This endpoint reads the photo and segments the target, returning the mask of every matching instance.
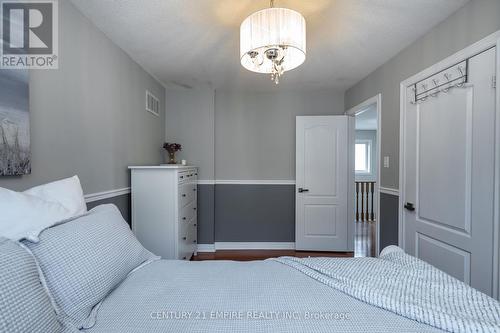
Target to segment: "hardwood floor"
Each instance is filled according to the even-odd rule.
[[[316,252],[306,251],[284,250],[220,250],[212,253],[204,252],[200,252],[190,260],[196,261],[211,260],[229,260],[242,261],[261,260],[283,256],[304,257],[375,257],[375,222],[355,222],[355,227],[354,252]]]
[[[228,260],[243,261],[260,260],[284,256],[290,256],[303,258],[304,257],[353,257],[353,252],[312,252],[306,251],[284,250],[220,250],[213,253],[199,253],[191,259],[194,261],[209,260]]]

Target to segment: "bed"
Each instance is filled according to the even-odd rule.
[[[87,332],[96,333],[151,332],[303,332],[405,332],[426,333],[443,331],[357,300],[316,280],[293,268],[273,260],[246,262],[218,261],[194,262],[159,260],[144,267],[131,275],[105,299],[99,310],[95,325]]]
[[[114,205],[101,205],[83,214],[48,226],[30,239],[0,241],[0,308],[0,332],[104,333],[215,332],[434,332],[500,332],[500,303],[396,247],[386,248],[378,258],[298,258],[286,257],[250,262],[216,261],[189,262],[161,259],[145,249],[137,240]]]

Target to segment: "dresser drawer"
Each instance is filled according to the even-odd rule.
[[[178,182],[181,183],[196,181],[198,177],[198,173],[196,169],[189,169],[187,170],[179,171],[178,176]]]
[[[195,199],[196,197],[197,188],[197,184],[195,183],[185,183],[187,184],[180,185],[179,188],[179,207],[181,208],[185,206]]]
[[[190,239],[192,247],[193,252],[196,252],[197,242],[197,218],[195,217],[188,226],[188,239]]]
[[[179,184],[188,181],[189,177],[188,178],[189,172],[190,171],[179,171],[178,174],[178,180]]]
[[[197,211],[196,202],[197,201],[193,200],[185,206],[179,209],[179,223],[186,224],[187,224],[194,218],[192,217],[196,217]]]
[[[184,223],[179,226],[179,232],[178,247],[179,259],[184,260],[189,260],[194,252],[196,252],[197,245],[197,241],[196,216],[188,223]]]

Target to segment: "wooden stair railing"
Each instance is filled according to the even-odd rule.
[[[356,222],[370,222],[375,221],[374,206],[375,182],[365,181],[355,181],[356,197]]]

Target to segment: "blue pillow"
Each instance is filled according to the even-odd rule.
[[[39,278],[39,272],[34,258],[29,252],[18,244],[4,238],[0,238],[0,332],[18,333],[25,332],[38,332],[42,333],[51,332],[62,332],[62,328],[57,319],[56,313],[46,292]]]
[[[118,210],[114,205],[103,205],[95,208],[87,214],[51,227],[42,232],[37,243],[24,240],[23,243],[32,251],[43,273],[48,289],[55,301],[58,313],[63,317],[65,323],[70,323],[78,328],[89,328],[93,326],[99,303],[126,278],[129,273],[142,264],[158,258],[144,248],[134,236]]]

